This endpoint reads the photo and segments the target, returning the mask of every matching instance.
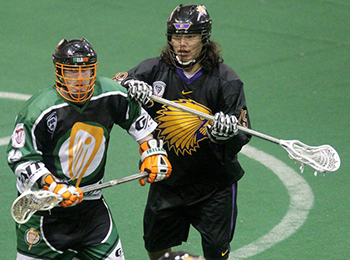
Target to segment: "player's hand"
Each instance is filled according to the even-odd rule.
[[[62,202],[60,204],[62,207],[66,207],[73,206],[81,202],[83,197],[83,193],[79,187],[75,187],[64,182],[58,179],[51,174],[49,174],[44,177],[43,184],[43,189],[46,190],[50,191],[62,196],[63,198]]]
[[[152,139],[142,143],[139,150],[141,155],[140,164],[141,162],[140,171],[143,172],[148,172],[149,174],[147,178],[139,180],[141,186],[144,186],[146,181],[149,183],[157,182],[165,179],[169,177],[172,171],[172,167],[167,157],[167,154],[163,147],[163,141],[161,140]]]
[[[213,125],[207,125],[207,133],[210,140],[216,143],[221,143],[225,142],[234,136],[238,134],[238,123],[237,118],[233,115],[226,115],[222,112],[219,112],[214,115]]]
[[[151,96],[153,93],[152,87],[145,82],[139,80],[129,79],[131,80],[127,80],[122,84],[128,86],[128,93],[131,98],[135,100],[142,105],[149,106],[153,105],[153,101],[151,100]]]

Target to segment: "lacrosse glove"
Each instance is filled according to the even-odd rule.
[[[153,105],[153,101],[151,100],[151,96],[153,93],[152,87],[145,82],[138,80],[130,79],[123,82],[123,86],[128,86],[128,93],[130,97],[138,102],[139,104],[147,106],[151,106]]]
[[[61,195],[63,199],[61,203],[59,204],[63,207],[66,207],[73,206],[81,202],[83,197],[83,193],[79,187],[75,187],[61,180],[60,180],[51,174],[48,174],[44,177],[43,182],[43,189],[46,190],[50,191],[56,194]]]
[[[237,118],[233,115],[226,115],[222,112],[218,112],[214,115],[213,124],[211,125],[207,125],[207,134],[210,140],[215,143],[224,143],[234,136],[238,134],[238,127],[237,122],[238,124]]]
[[[163,147],[163,141],[161,140],[152,139],[141,143],[139,151],[141,156],[140,163],[141,164],[140,169],[141,172],[147,172],[149,173],[148,177],[139,180],[141,186],[144,186],[146,181],[149,183],[157,182],[165,179],[169,177],[172,171],[172,167],[167,157],[167,154]]]

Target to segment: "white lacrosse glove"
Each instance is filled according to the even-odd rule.
[[[237,118],[233,115],[226,115],[222,112],[218,112],[214,115],[213,124],[211,125],[207,125],[207,134],[211,141],[215,142],[216,143],[223,143],[227,141],[234,136],[238,134],[238,127],[237,122],[238,124]]]
[[[140,164],[141,162],[140,171],[143,172],[148,172],[149,174],[147,178],[139,180],[141,186],[144,186],[146,181],[149,183],[157,182],[165,179],[169,177],[172,171],[172,167],[167,157],[167,154],[163,147],[163,141],[161,140],[152,139],[142,143],[139,150],[141,157]]]
[[[153,103],[151,99],[151,96],[153,93],[152,87],[145,82],[139,80],[129,79],[131,80],[126,80],[123,84],[124,86],[128,86],[128,92],[130,97],[135,100],[142,105],[153,105]]]
[[[63,199],[61,203],[59,204],[63,207],[66,207],[73,206],[81,202],[83,197],[83,194],[80,188],[70,185],[63,181],[57,178],[51,174],[46,174],[48,175],[44,176],[42,181],[43,185],[43,189],[46,190],[50,191],[56,194],[61,195]]]

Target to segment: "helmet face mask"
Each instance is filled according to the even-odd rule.
[[[187,66],[192,65],[194,60],[198,61],[197,57],[200,57],[203,50],[203,45],[201,39],[201,35],[199,34],[173,34],[171,40],[169,44],[171,44],[171,51],[173,55],[170,57],[175,57],[176,60],[179,65],[180,63],[183,69]]]
[[[85,102],[87,100],[91,97],[93,93],[96,75],[96,64],[87,65],[81,66],[74,66],[57,63],[55,64],[56,72],[56,87],[61,95],[66,99],[72,102],[77,103]]]
[[[188,69],[192,67],[199,62],[205,58],[206,45],[210,42],[210,38],[212,25],[212,21],[207,10],[204,5],[179,5],[174,9],[169,18],[167,22],[167,39],[173,64],[177,67],[184,69]],[[201,37],[202,48],[198,55],[189,61],[183,62],[176,52],[175,47],[172,41],[173,37],[179,37],[179,35],[183,35],[184,37],[187,35],[200,35]]]
[[[97,56],[90,43],[84,38],[79,40],[75,39],[68,41],[64,39],[60,41],[54,54],[53,55],[53,60],[56,72],[56,88],[59,94],[67,100],[76,103],[82,103],[88,100],[92,95],[94,90],[97,64]]]

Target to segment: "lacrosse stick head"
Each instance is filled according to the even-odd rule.
[[[317,175],[317,172],[322,172],[324,173],[329,172],[333,172],[339,169],[341,161],[339,156],[337,152],[334,148],[329,145],[315,146],[309,146],[297,140],[280,140],[280,144],[288,153],[290,158],[301,163],[301,173],[305,164],[311,167],[315,170],[315,175]]]
[[[26,223],[36,211],[41,210],[49,210],[56,206],[57,204],[61,202],[62,198],[61,196],[49,191],[42,190],[40,191],[34,191],[28,190],[23,193],[14,201],[12,205],[11,210],[12,217],[17,223],[22,224]]]

